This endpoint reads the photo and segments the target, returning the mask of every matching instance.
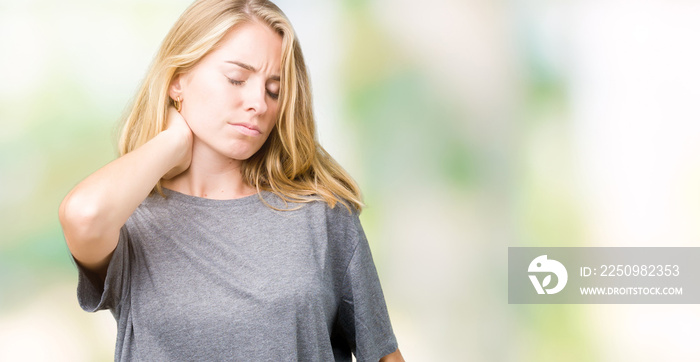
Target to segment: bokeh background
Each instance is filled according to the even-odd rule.
[[[361,217],[371,244],[400,347],[407,361],[694,361],[700,356],[700,313],[698,305],[507,305],[507,246],[700,246],[700,21],[699,0],[430,0],[278,0],[296,28],[310,68],[321,143],[356,177],[365,192],[367,207]],[[117,327],[109,312],[87,313],[80,311],[75,295],[77,274],[64,243],[56,212],[61,199],[79,180],[116,157],[116,127],[161,41],[190,0],[18,1],[0,0],[0,361],[111,361]]]

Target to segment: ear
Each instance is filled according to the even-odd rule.
[[[169,95],[171,99],[176,100],[178,96],[179,97],[182,98],[182,87],[181,82],[182,78],[182,74],[177,74],[179,75],[175,76],[171,82],[169,89]]]

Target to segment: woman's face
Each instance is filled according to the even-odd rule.
[[[232,159],[241,160],[247,159],[260,149],[274,127],[278,112],[278,97],[280,90],[280,77],[282,38],[268,26],[256,21],[237,25],[223,38],[218,47],[199,61],[191,70],[176,77],[170,86],[170,95],[174,100],[179,96],[182,100],[181,113],[189,125],[194,135],[193,149],[197,152],[203,149],[215,152]]]

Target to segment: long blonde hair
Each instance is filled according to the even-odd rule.
[[[279,113],[275,128],[259,151],[243,163],[242,172],[244,180],[259,191],[264,190],[271,191],[286,201],[305,202],[320,198],[333,207],[339,202],[350,210],[351,205],[359,212],[363,206],[359,187],[344,169],[321,147],[316,138],[310,84],[301,49],[290,22],[276,5],[266,0],[198,0],[185,10],[165,38],[124,122],[119,143],[120,154],[124,155],[144,144],[166,128],[166,114],[171,101],[168,95],[168,89],[172,80],[178,75],[192,69],[200,59],[213,50],[232,27],[243,22],[257,20],[267,24],[282,37],[281,84]],[[162,194],[159,181],[154,190]]]

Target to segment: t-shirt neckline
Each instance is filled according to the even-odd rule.
[[[255,193],[251,195],[233,199],[212,199],[185,194],[168,188],[162,188],[163,192],[167,199],[170,199],[176,202],[180,202],[197,205],[206,206],[238,206],[247,205],[260,202],[260,194],[265,195],[265,191],[261,191],[261,193]]]

